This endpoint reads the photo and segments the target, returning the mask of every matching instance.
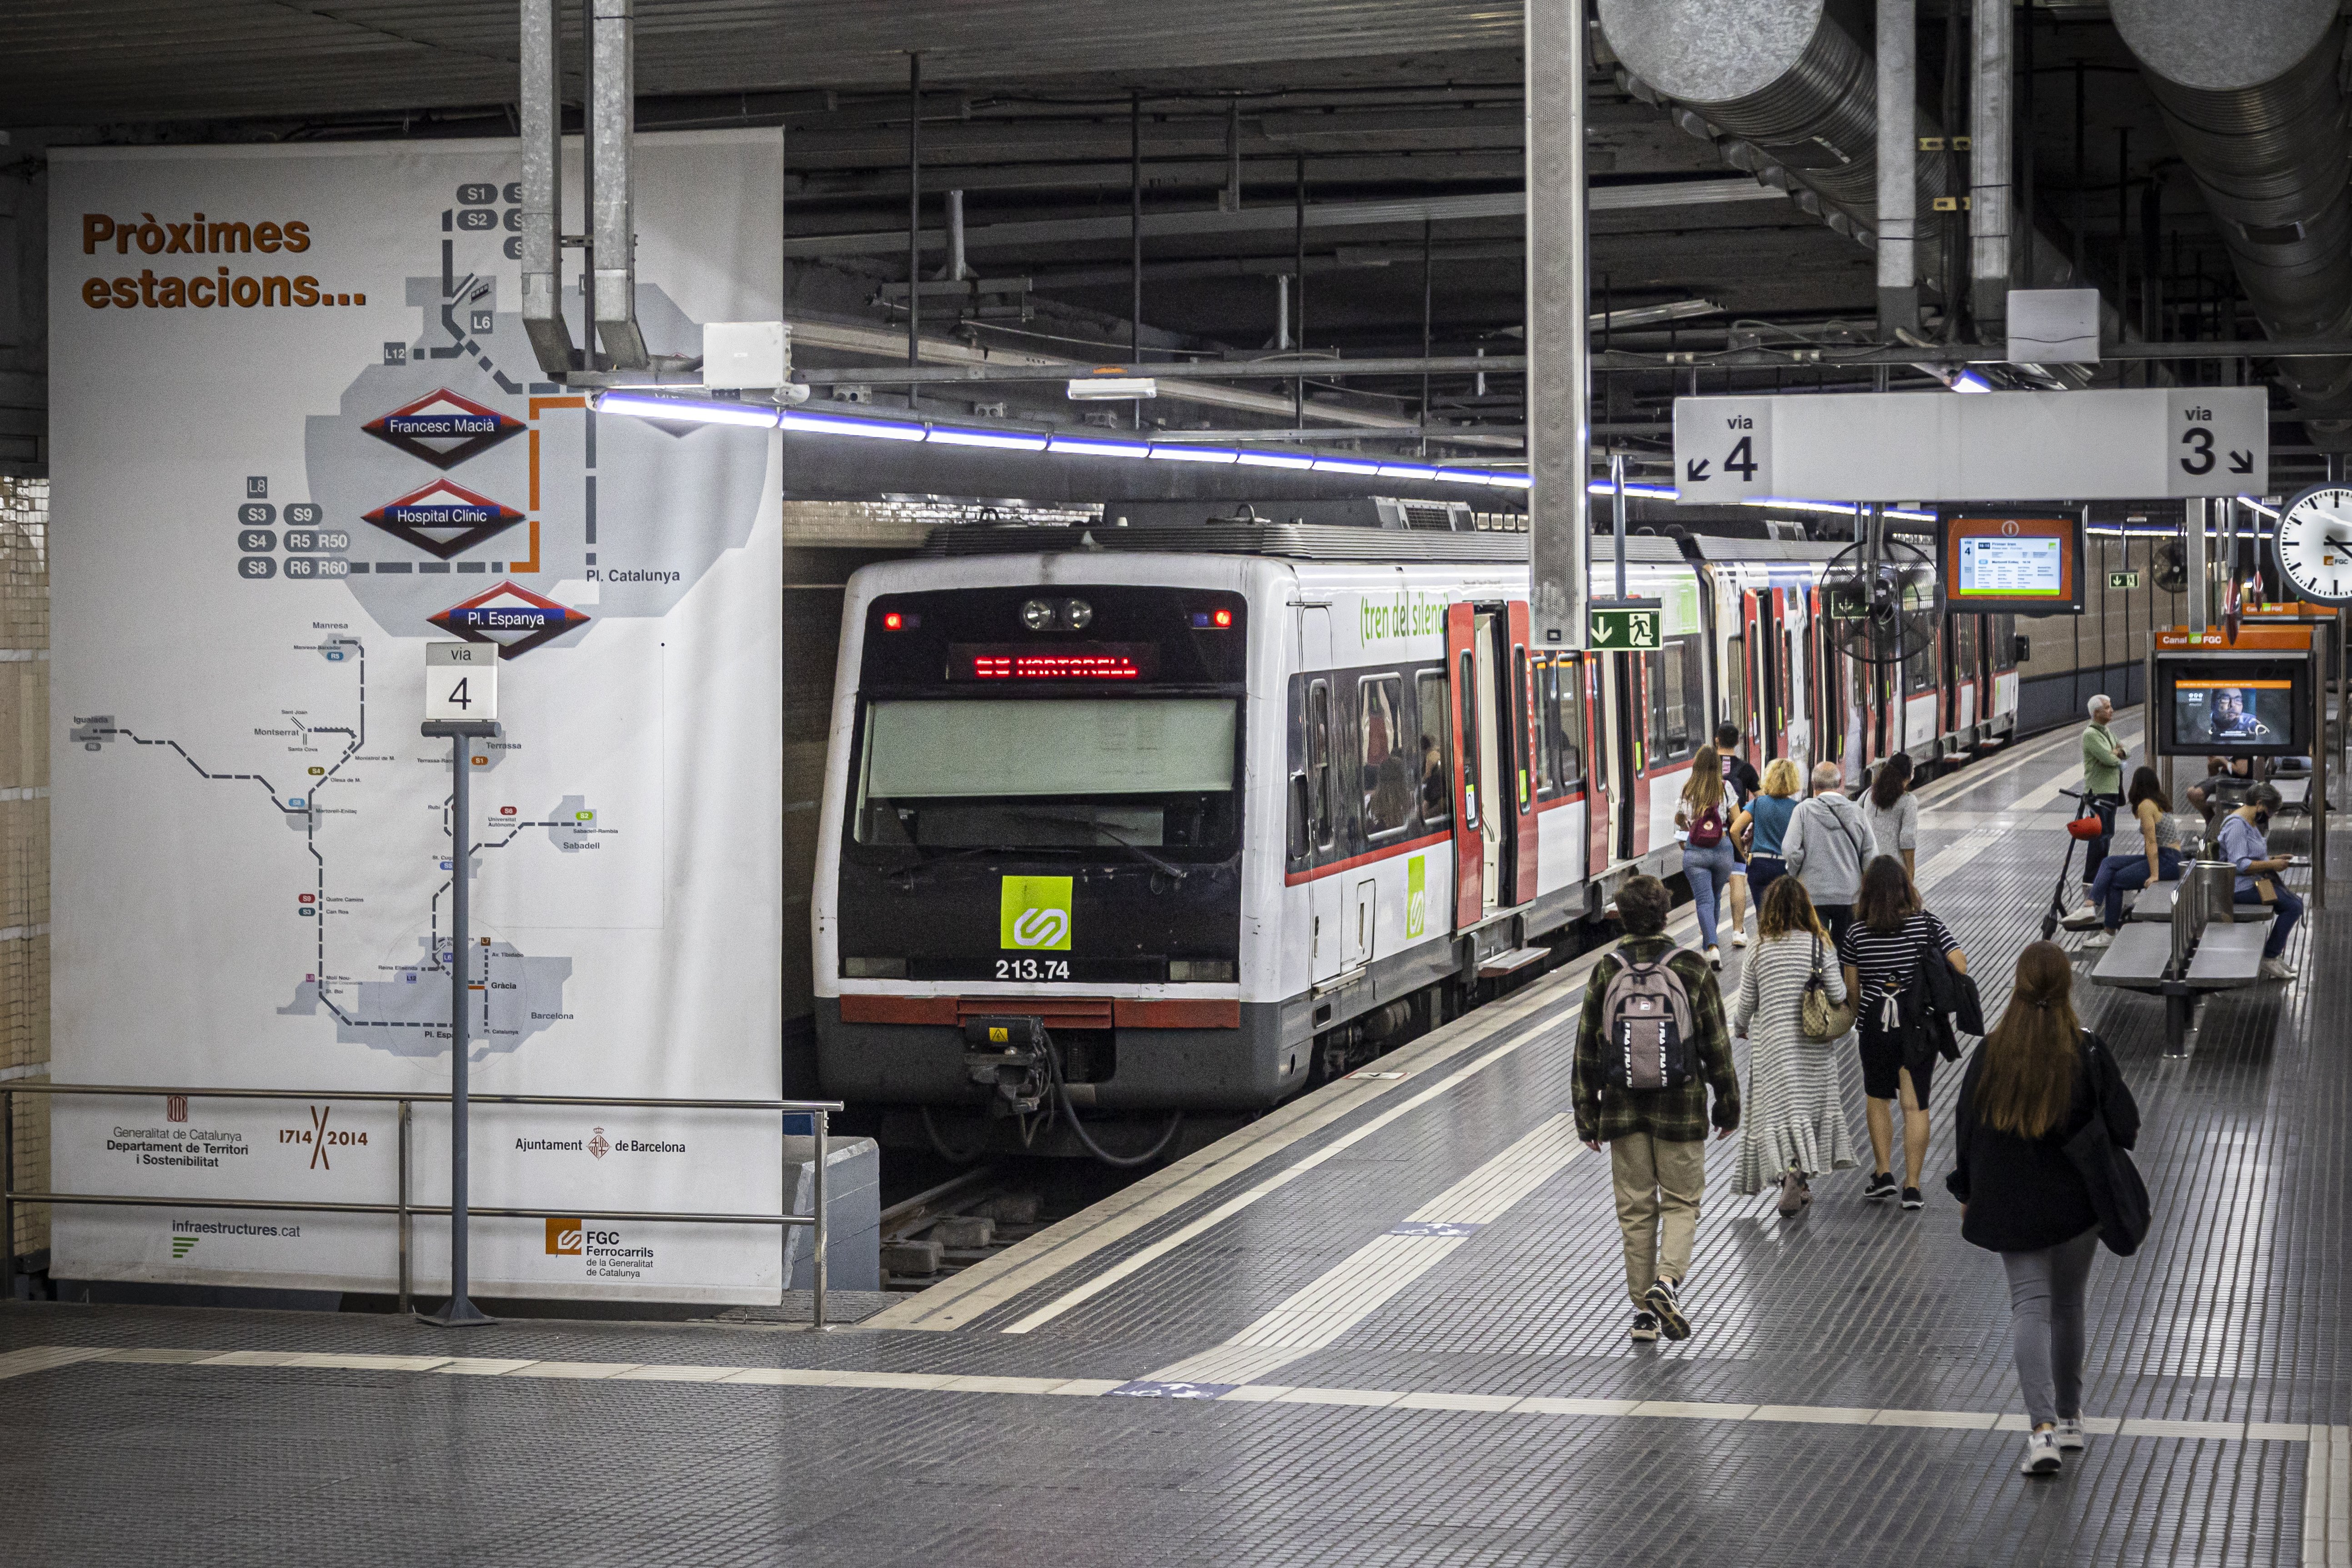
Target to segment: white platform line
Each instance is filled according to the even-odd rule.
[[[2302,1560],[2306,1568],[2352,1568],[2352,1426],[2314,1426],[2309,1428],[2309,1447],[2306,1463],[2306,1494]]]
[[[1335,1342],[1469,1240],[1468,1232],[1461,1235],[1383,1234],[1375,1237],[1226,1342],[1147,1374],[1145,1382],[1221,1384],[1246,1383]],[[1490,1222],[1549,1180],[1581,1151],[1570,1115],[1552,1118],[1445,1189],[1408,1218],[1423,1224],[1479,1226]]]
[[[588,1363],[278,1351],[35,1346],[0,1355],[0,1379],[111,1364],[305,1373],[338,1369],[366,1369],[404,1375],[470,1375],[519,1382],[551,1379],[594,1384],[661,1382],[712,1389],[792,1387],[1009,1396],[1105,1397],[1133,1390],[1137,1380],[656,1363]],[[1744,1424],[1878,1426],[2014,1433],[2024,1430],[2025,1416],[2017,1413],[1635,1400],[1276,1385],[1252,1383],[1215,1394],[1223,1403],[1316,1405],[1599,1418],[1651,1418]],[[2084,1423],[2095,1436],[2151,1440],[2309,1443],[2304,1561],[2314,1568],[2344,1568],[2352,1554],[2352,1427],[2142,1417],[2091,1418]]]

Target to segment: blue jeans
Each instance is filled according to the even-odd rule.
[[[2110,857],[2104,859],[2090,889],[2091,902],[2105,904],[2104,924],[2109,933],[2119,930],[2123,921],[2123,894],[2145,887],[2149,879],[2147,856],[2128,857]],[[2158,880],[2177,880],[2180,875],[2181,858],[2179,850],[2169,848],[2158,849]]]
[[[2303,915],[2305,905],[2301,898],[2274,878],[2273,881],[2276,890],[2275,901],[2265,906],[2275,911],[2269,937],[2263,947],[2263,957],[2273,960],[2281,956],[2293,930]],[[2233,901],[2240,905],[2263,905],[2263,901],[2257,891],[2248,889],[2236,891]]]
[[[1736,862],[1736,852],[1727,839],[1705,848],[1685,846],[1683,868],[1693,892],[1705,948],[1717,946],[1717,900],[1727,886]]]

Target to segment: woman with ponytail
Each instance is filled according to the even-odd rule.
[[[2073,969],[2067,952],[2051,942],[2035,942],[2020,953],[2011,997],[2001,1018],[1969,1060],[1956,1108],[1955,1167],[1946,1184],[1963,1205],[1963,1238],[2001,1255],[2011,1290],[2013,1353],[2031,1426],[2021,1473],[2053,1474],[2062,1467],[2061,1451],[2084,1447],[2081,1405],[2086,1280],[2101,1236],[2090,1188],[2065,1147],[2096,1116],[2104,1115],[2114,1144],[2129,1150],[2139,1128],[2137,1110],[2109,1052],[2095,1035],[2082,1029],[2071,1005]]]

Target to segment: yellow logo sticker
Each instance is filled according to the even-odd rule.
[[[1002,879],[1000,933],[1000,948],[1031,951],[1068,951],[1071,947],[1072,924],[1071,910],[1073,879],[1066,877],[1006,877]]]

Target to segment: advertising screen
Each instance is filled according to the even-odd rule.
[[[2310,689],[2307,666],[2264,659],[2174,661],[2159,661],[2158,704],[2163,752],[2185,755],[2301,754],[2308,750]]]

